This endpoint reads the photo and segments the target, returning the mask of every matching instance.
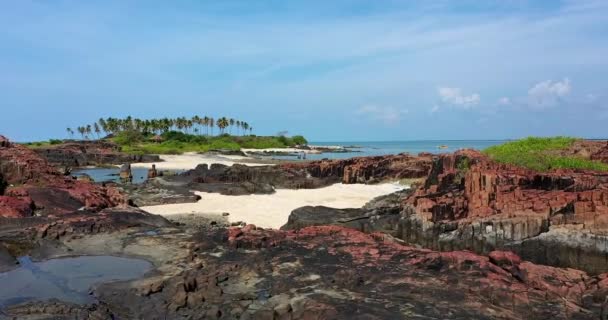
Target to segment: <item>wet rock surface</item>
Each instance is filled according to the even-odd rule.
[[[121,165],[125,163],[144,162],[158,162],[162,160],[156,155],[135,155],[122,153],[119,146],[111,142],[105,141],[69,141],[64,143],[47,147],[36,148],[35,151],[53,165],[64,167],[75,167],[105,165]]]

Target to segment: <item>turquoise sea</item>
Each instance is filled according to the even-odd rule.
[[[395,154],[404,153],[417,154],[421,152],[440,153],[447,153],[456,151],[460,149],[471,148],[481,150],[494,145],[503,143],[507,140],[423,140],[419,141],[393,141],[361,142],[352,141],[344,142],[311,142],[310,145],[327,146],[342,146],[354,152],[338,153],[312,154],[307,156],[307,159],[339,158],[339,159],[362,156],[369,156]]]

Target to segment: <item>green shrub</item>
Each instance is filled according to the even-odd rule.
[[[113,138],[114,142],[120,145],[132,145],[136,143],[141,142],[144,138],[143,134],[141,132],[134,130],[126,130],[128,131],[123,131],[119,133]]]
[[[308,142],[304,137],[300,135],[297,135],[292,137],[292,140],[295,145],[304,145],[308,144]]]
[[[494,146],[487,148],[483,152],[498,162],[505,163],[540,171],[546,171],[554,169],[586,169],[602,171],[608,171],[608,165],[603,163],[573,156],[562,156],[557,153],[561,150],[567,149],[578,139],[571,137],[560,137],[547,138],[531,137]]]
[[[57,139],[50,139],[49,142],[50,145],[55,145],[63,143],[63,140]]]

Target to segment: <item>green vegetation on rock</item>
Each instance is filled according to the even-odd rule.
[[[585,169],[603,171],[608,171],[608,165],[600,162],[578,157],[560,155],[560,151],[566,150],[576,142],[578,138],[558,136],[560,137],[530,137],[515,141],[513,141],[487,148],[483,152],[494,160],[501,163],[511,164],[539,171],[546,171],[554,169]]]

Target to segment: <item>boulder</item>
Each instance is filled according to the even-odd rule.
[[[132,172],[131,169],[131,165],[127,163],[128,164],[123,164],[120,168],[120,174],[119,172],[120,179],[124,182],[131,182],[133,178]]]
[[[147,178],[150,179],[156,178],[158,176],[158,172],[157,172],[155,164],[152,164],[152,165],[151,169],[149,169],[147,174]]]

